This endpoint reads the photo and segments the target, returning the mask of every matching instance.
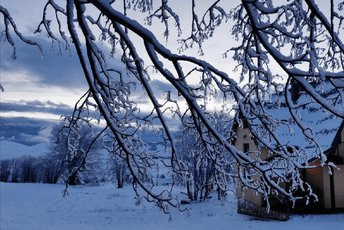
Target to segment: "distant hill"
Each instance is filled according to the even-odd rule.
[[[4,141],[0,141],[0,158],[1,160],[6,159],[10,159],[20,157],[25,155],[36,156],[34,157],[39,156],[43,154],[46,151],[49,144],[48,142],[42,143],[36,145],[30,146],[25,145],[15,142],[8,141],[2,140]]]

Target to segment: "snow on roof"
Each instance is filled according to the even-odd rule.
[[[311,129],[314,135],[316,140],[322,149],[324,151],[328,150],[331,146],[332,143],[343,120],[336,116],[321,108],[313,106],[314,107],[308,108],[300,109],[298,114],[307,127]],[[291,122],[290,127],[283,125],[278,129],[277,134],[282,144],[287,144],[289,143],[294,146],[305,149],[308,152],[310,152],[309,157],[315,148],[315,144],[306,138],[301,129],[295,122]],[[283,120],[289,120],[291,116],[285,103],[282,103],[280,107],[272,106],[268,109],[268,113],[272,114],[276,119]]]
[[[297,100],[295,105],[302,105],[296,112],[298,118],[301,119],[306,128],[306,132],[312,133],[315,137],[315,139],[321,148],[323,152],[331,148],[337,133],[343,121],[343,119],[334,115],[310,99],[308,95],[301,92],[300,96]],[[281,144],[284,145],[294,146],[305,150],[309,160],[313,158],[316,148],[316,144],[310,140],[306,138],[301,128],[300,128],[292,117],[289,109],[285,101],[285,96],[283,95],[273,95],[270,101],[265,104],[266,112],[271,115],[272,119],[276,119],[279,124],[277,127],[276,134]],[[328,99],[335,94],[334,89],[326,86],[320,90],[323,97]],[[266,141],[274,146],[275,144],[266,137]],[[257,119],[253,123],[260,123]]]

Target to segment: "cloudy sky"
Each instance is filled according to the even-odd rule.
[[[49,140],[52,125],[57,123],[61,116],[71,114],[75,102],[87,91],[87,85],[82,73],[78,59],[73,50],[74,55],[70,56],[68,52],[63,52],[61,57],[58,53],[57,44],[53,44],[44,31],[40,34],[33,34],[42,16],[42,10],[46,1],[26,0],[2,0],[1,5],[9,10],[19,29],[24,35],[41,44],[45,54],[42,58],[37,48],[23,43],[13,36],[17,46],[17,59],[12,59],[13,50],[8,42],[0,41],[0,82],[6,91],[0,93],[0,114],[1,122],[5,124],[0,126],[0,135],[1,139],[11,140],[30,145]],[[222,54],[217,47],[227,44],[229,48],[236,45],[230,33],[230,25],[224,24],[222,29],[217,30],[214,39],[204,44],[205,56],[201,56],[220,69],[226,70],[229,74],[236,64],[229,59],[223,59]],[[157,30],[156,36],[174,52],[177,53],[176,45],[172,25],[170,29],[172,34],[168,42],[163,39],[160,23],[156,20],[153,29]],[[151,83],[155,86],[156,94],[162,96],[168,88],[167,84],[153,79]],[[176,1],[170,1],[175,4],[176,9],[183,13],[190,2],[186,1],[181,4]],[[197,55],[197,48],[186,51],[186,55]],[[181,20],[189,29],[190,21],[187,17]],[[229,9],[237,5],[241,1],[231,1]],[[213,0],[208,0],[198,4],[209,4]],[[0,30],[3,31],[2,16],[1,18]],[[58,3],[65,4],[63,0],[54,0]],[[186,27],[183,36],[189,35]],[[139,22],[143,23],[142,17]]]
[[[58,47],[53,45],[43,32],[39,36],[32,34],[40,19],[42,5],[37,4],[45,1],[9,1],[5,0],[0,3],[11,12],[13,17],[22,33],[37,42],[41,44],[44,50],[44,57],[42,58],[37,48],[23,43],[14,36],[13,37],[17,47],[17,57],[14,61],[11,57],[13,53],[13,49],[8,42],[1,41],[0,61],[0,66],[1,84],[5,91],[0,93],[1,100],[0,109],[0,113],[1,120],[5,125],[0,126],[0,131],[1,139],[6,139],[30,145],[49,140],[51,128],[53,124],[57,123],[61,116],[71,114],[74,104],[81,95],[87,90],[87,86],[82,74],[79,63],[75,55],[70,57],[68,52],[64,52],[62,56],[58,56]],[[1,21],[1,32],[3,29],[3,25]]]
[[[33,33],[42,17],[42,11],[45,1],[26,0],[28,1],[14,0],[2,0],[1,5],[8,9],[17,24],[19,30],[27,37],[41,44],[44,50],[44,57],[41,56],[37,47],[28,45],[20,41],[13,35],[17,48],[17,57],[14,61],[11,57],[13,53],[13,49],[8,42],[1,41],[0,63],[1,84],[5,90],[0,94],[1,98],[0,111],[1,122],[5,124],[0,127],[0,131],[1,139],[11,140],[30,145],[49,140],[52,125],[56,123],[60,119],[61,115],[67,115],[71,114],[75,102],[86,92],[87,88],[86,82],[84,78],[76,55],[70,56],[68,52],[63,52],[62,56],[58,55],[58,47],[49,40],[44,32],[38,35]],[[168,87],[166,83],[152,80],[152,85],[157,87],[155,93],[162,96]],[[161,32],[156,34],[160,37],[161,41],[166,43]],[[186,7],[180,4],[176,6],[183,10]],[[174,52],[172,42],[169,40],[169,45]],[[159,28],[159,22],[154,22],[158,25],[153,28]],[[221,54],[217,54],[219,59],[222,59]],[[209,55],[211,55],[212,49],[209,49]],[[55,0],[58,3],[64,1]],[[1,32],[4,26],[1,24]],[[225,40],[228,42],[228,35]]]
[[[18,56],[16,60],[12,60],[11,57],[13,50],[7,43],[1,42],[1,84],[4,88],[4,92],[1,93],[1,119],[3,123],[7,124],[7,131],[4,131],[5,127],[1,126],[1,137],[6,138],[15,139],[19,142],[25,142],[29,143],[39,139],[43,140],[47,137],[42,130],[49,129],[52,122],[56,122],[62,115],[66,115],[72,112],[73,105],[77,100],[87,89],[87,85],[83,78],[76,56],[69,57],[67,53],[61,57],[56,54],[56,52],[50,51],[51,42],[41,39],[34,39],[41,43],[46,52],[43,60],[38,52],[37,48],[26,45],[19,41],[16,42],[17,46]],[[38,138],[36,136],[41,134],[45,135]],[[24,132],[17,132],[22,129]]]

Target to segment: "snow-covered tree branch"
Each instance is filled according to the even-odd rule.
[[[58,43],[59,50],[65,49],[71,51],[73,45],[79,59],[89,90],[75,108],[71,121],[106,120],[107,132],[102,141],[104,147],[125,161],[133,178],[134,190],[138,184],[145,192],[144,199],[155,202],[167,214],[169,205],[180,208],[179,202],[172,194],[173,187],[163,191],[157,191],[149,171],[155,168],[158,163],[152,156],[141,137],[143,132],[152,132],[161,137],[170,153],[170,162],[164,162],[177,177],[188,178],[188,166],[178,155],[170,121],[172,117],[188,129],[196,130],[198,139],[214,171],[216,185],[223,190],[227,189],[222,179],[229,175],[228,167],[232,167],[234,158],[238,169],[236,176],[244,186],[255,190],[267,199],[273,194],[281,194],[293,201],[304,198],[293,193],[307,188],[300,176],[299,169],[308,168],[308,156],[321,158],[322,166],[328,163],[322,148],[317,143],[317,137],[299,112],[312,105],[338,117],[344,117],[344,73],[343,14],[342,10],[344,3],[331,0],[329,13],[322,12],[314,0],[277,1],[271,0],[244,0],[233,9],[220,0],[210,3],[202,13],[196,9],[198,2],[190,0],[189,31],[182,31],[183,23],[178,12],[169,1],[136,0],[132,1],[82,0],[67,0],[65,6],[59,5],[54,0],[49,0],[42,12],[43,17],[35,32],[46,31],[51,40]],[[257,152],[254,157],[235,148],[233,141],[236,136],[232,129],[218,131],[213,114],[208,108],[210,99],[222,104],[222,112],[227,114],[240,126],[247,124],[253,137],[275,157],[272,161],[263,160]],[[210,42],[218,29],[231,29],[233,37],[241,44],[234,47],[229,43],[224,44],[218,54],[228,58],[228,62],[237,62],[235,73],[230,69],[219,69],[209,60],[203,60],[203,44]],[[317,146],[313,152],[296,148],[292,142],[283,142],[276,133],[282,127],[289,127],[291,123],[297,124],[306,139]],[[39,44],[27,39],[18,31],[14,20],[5,8],[0,7],[0,11],[5,21],[5,30],[3,34],[17,52],[12,38],[11,29],[23,41],[31,45],[36,45],[43,54]],[[164,29],[162,36],[167,41],[171,32],[171,22],[179,36],[177,52],[171,51],[158,38],[160,31],[154,31],[153,26],[160,23],[154,19],[159,19]],[[270,114],[266,106],[270,103],[279,106],[283,103],[287,104],[288,112],[287,119],[280,119]],[[170,86],[163,99],[154,86],[154,81],[163,81]],[[183,53],[192,48],[197,45],[200,56],[191,56]],[[293,187],[286,189],[281,187],[280,182],[289,182]],[[134,12],[142,12],[141,16],[134,17]],[[48,9],[52,9],[55,14],[48,14]],[[313,195],[309,189],[307,196]],[[140,104],[144,98],[145,105]]]

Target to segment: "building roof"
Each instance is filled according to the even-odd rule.
[[[300,117],[307,127],[315,135],[315,139],[321,148],[324,153],[333,146],[332,145],[336,143],[335,138],[340,131],[340,127],[343,126],[343,119],[332,114],[325,110],[319,106],[314,106],[308,108],[300,109],[298,113]],[[309,158],[312,158],[317,145],[308,139],[307,139],[300,127],[293,121],[291,121],[289,126],[285,125],[280,126],[276,132],[282,144],[290,143],[291,145],[296,146],[305,150]],[[272,106],[268,111],[271,114],[276,118],[282,120],[289,120],[291,116],[288,111],[287,105],[282,103],[280,107],[278,108]]]
[[[317,152],[316,144],[310,140],[306,138],[302,130],[291,116],[289,109],[285,101],[284,95],[273,95],[272,99],[268,102],[265,105],[266,112],[270,115],[269,119],[276,120],[278,124],[276,127],[276,134],[281,144],[284,145],[293,146],[304,150],[308,160],[313,159],[317,156],[319,156],[319,152]],[[335,146],[340,138],[340,130],[344,127],[343,119],[334,115],[316,103],[305,103],[305,106],[301,106],[297,111],[297,117],[302,120],[303,124],[307,127],[307,132],[313,133],[316,141],[319,145],[324,153]],[[310,98],[305,95],[301,95],[295,103],[299,103],[310,102]],[[269,135],[263,139],[273,146],[276,144],[269,140]],[[326,96],[331,95],[331,92],[324,90],[324,95]],[[261,122],[256,119],[251,122],[258,124]]]

